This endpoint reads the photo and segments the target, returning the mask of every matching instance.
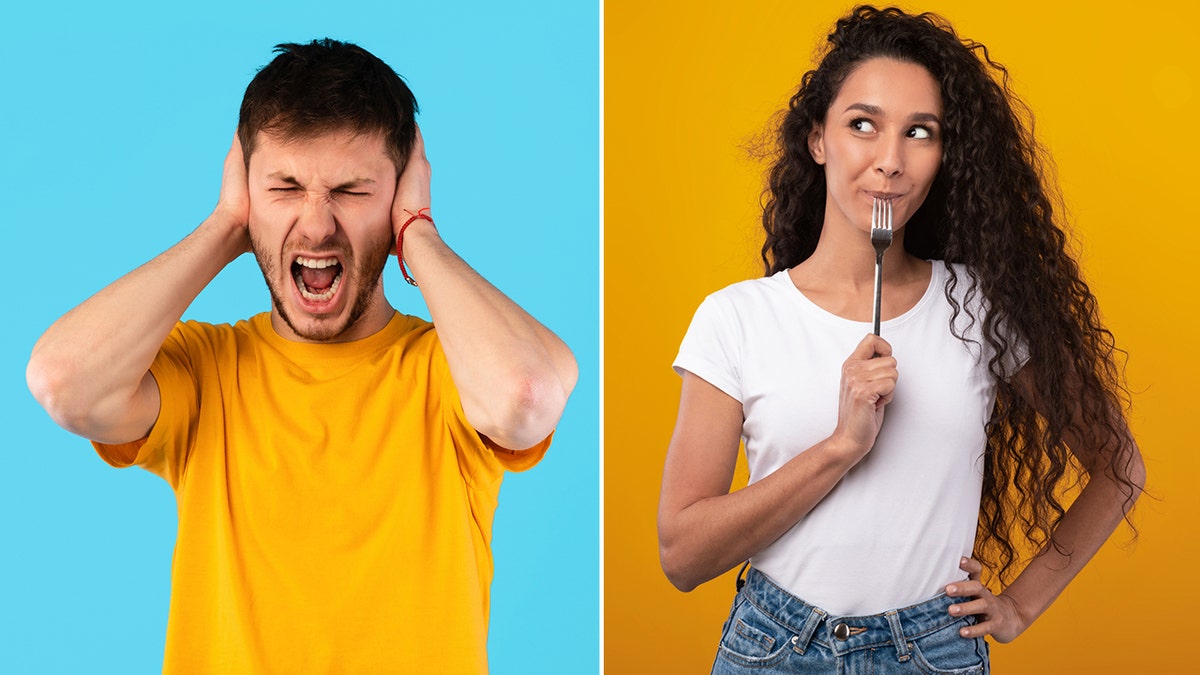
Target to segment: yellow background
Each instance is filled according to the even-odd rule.
[[[919,6],[949,18],[961,35],[983,42],[1012,73],[1016,90],[1033,107],[1039,136],[1052,152],[1084,252],[1085,273],[1120,344],[1129,351],[1128,376],[1136,397],[1132,423],[1146,457],[1156,501],[1144,499],[1136,509],[1140,538],[1133,546],[1121,530],[1050,610],[1013,644],[992,646],[996,673],[1198,673],[1184,646],[1195,638],[1190,614],[1200,596],[1194,581],[1200,561],[1197,527],[1200,511],[1193,392],[1183,388],[1196,372],[1194,262],[1200,242],[1198,107],[1200,75],[1193,52],[1192,11],[1164,2],[1138,2],[1125,11],[1099,10],[1103,3],[945,1]],[[669,367],[693,311],[705,295],[735,281],[760,275],[758,205],[763,169],[745,150],[794,90],[819,41],[850,5],[837,2],[667,2],[608,0],[605,5],[605,672],[616,673],[707,673],[733,592],[731,573],[686,595],[669,586],[657,563],[655,515],[661,470],[678,403],[679,381]]]

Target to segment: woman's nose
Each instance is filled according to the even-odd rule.
[[[875,160],[875,170],[885,177],[890,178],[901,174],[904,169],[904,158],[903,139],[883,139],[877,147],[878,151]]]

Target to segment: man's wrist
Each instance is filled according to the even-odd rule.
[[[212,213],[202,224],[201,228],[210,231],[214,237],[227,244],[223,248],[228,254],[229,262],[251,249],[247,223],[239,216],[217,207]]]
[[[409,266],[413,257],[414,250],[425,247],[431,242],[438,239],[438,234],[432,218],[428,213],[428,208],[424,208],[415,212],[405,211],[407,217],[400,226],[396,234],[395,249],[402,274],[404,278],[410,285],[416,286],[420,285],[409,271]]]
[[[415,241],[419,239],[430,237],[438,237],[437,229],[434,223],[421,217],[413,220],[403,230],[403,237],[406,250],[410,241]]]

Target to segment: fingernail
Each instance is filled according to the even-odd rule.
[[[953,585],[951,585],[946,587],[946,592],[952,594],[956,592],[957,591],[957,587]]]
[[[964,628],[960,630],[960,635],[964,637],[969,637],[969,630]]]
[[[957,615],[960,611],[959,607],[957,605],[953,605],[949,608],[949,612],[952,614]]]
[[[960,565],[964,565],[967,564],[969,558],[963,557],[960,559]]]

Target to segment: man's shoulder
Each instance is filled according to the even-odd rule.
[[[232,323],[213,323],[192,319],[182,319],[176,323],[169,335],[164,346],[168,346],[174,343],[190,346],[197,346],[205,344],[214,345],[227,342],[231,343],[241,339],[259,339],[260,331],[255,325],[262,317],[267,316],[266,324],[269,330],[269,317],[265,313]]]

